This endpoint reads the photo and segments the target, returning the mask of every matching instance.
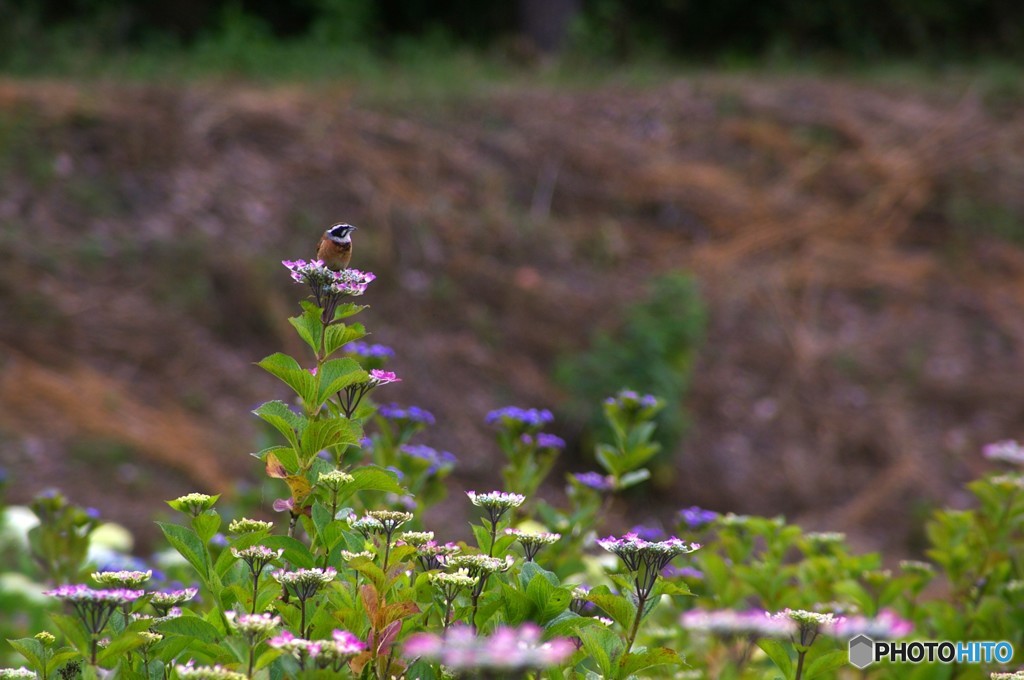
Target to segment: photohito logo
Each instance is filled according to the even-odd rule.
[[[931,663],[935,662],[948,663],[1008,663],[1013,657],[1013,647],[1009,642],[977,641],[962,642],[940,641],[876,641],[862,634],[849,640],[849,661],[855,667],[862,669],[875,662],[886,660],[899,663]]]

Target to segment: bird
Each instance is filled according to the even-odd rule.
[[[327,268],[336,272],[347,268],[351,258],[353,247],[351,234],[357,228],[349,224],[339,223],[328,228],[321,237],[317,246],[317,259],[321,260]]]

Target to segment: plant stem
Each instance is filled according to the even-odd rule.
[[[253,675],[255,656],[255,646],[250,643],[248,659],[248,667],[247,676],[251,679]]]
[[[638,592],[637,611],[636,616],[627,639],[627,644],[622,657],[623,661],[630,651],[635,641],[643,614],[646,600],[648,595]]]
[[[258,573],[253,573],[253,600],[251,609],[250,614],[255,614],[257,606],[259,575]]]
[[[806,653],[806,651],[798,651],[798,658],[796,670],[794,680],[800,680],[802,675],[803,669]]]
[[[300,598],[300,622],[299,637],[305,638],[306,636],[305,624],[306,620],[305,602],[306,602],[305,598]]]

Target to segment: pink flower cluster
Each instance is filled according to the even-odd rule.
[[[542,669],[559,665],[574,653],[576,647],[569,639],[556,638],[547,642],[541,642],[542,630],[534,624],[525,624],[517,628],[500,627],[487,637],[477,636],[468,625],[455,625],[442,635],[423,633],[413,635],[406,641],[403,652],[408,659],[420,658],[436,661],[454,670],[487,669],[509,670]]]

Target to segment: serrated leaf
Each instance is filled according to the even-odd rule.
[[[265,465],[265,471],[270,478],[283,479],[289,476],[298,473],[300,469],[300,464],[295,449],[288,447],[276,447],[272,450],[262,452]]]
[[[520,573],[520,584],[525,589],[534,578],[539,575],[546,579],[552,586],[559,586],[560,582],[556,574],[544,569],[535,562],[527,562],[522,565]]]
[[[60,631],[75,648],[78,652],[84,656],[88,656],[90,652],[91,642],[90,635],[78,618],[63,614],[55,613],[51,613],[51,618]]]
[[[601,609],[624,630],[629,630],[633,623],[637,612],[636,607],[630,599],[624,596],[601,591],[608,588],[599,587],[590,591],[587,598]]]
[[[325,348],[326,356],[329,356],[346,344],[363,338],[366,334],[364,326],[358,323],[347,325],[339,323],[328,326],[325,341]]]
[[[359,444],[362,434],[362,428],[358,422],[339,417],[311,421],[302,433],[300,440],[300,449],[303,461],[308,461],[321,451],[329,447],[342,445]]]
[[[197,534],[191,529],[176,524],[161,522],[156,522],[169,542],[193,567],[204,581],[209,577],[209,566],[204,545]]]
[[[534,605],[531,599],[521,592],[512,588],[504,583],[500,583],[500,588],[502,595],[502,605],[504,609],[506,623],[513,626],[517,626],[524,622],[531,614],[534,609]]]
[[[209,542],[213,537],[221,525],[221,517],[215,512],[211,510],[203,513],[192,519],[192,525],[197,535],[204,544]]]
[[[214,626],[198,616],[181,616],[158,623],[154,626],[159,633],[166,635],[175,635],[205,642],[216,642],[222,637],[220,631]]]
[[[617,663],[623,649],[623,645],[618,635],[603,627],[592,627],[582,628],[577,632],[583,647],[594,660],[605,678],[612,678],[617,677]]]
[[[338,499],[339,505],[358,491],[379,491],[390,493],[403,494],[406,490],[397,482],[397,476],[392,472],[374,465],[365,465],[350,471],[354,481],[342,486]]]
[[[142,637],[139,633],[130,632],[118,636],[98,652],[97,659],[100,664],[104,664],[111,660],[116,659],[126,652],[130,651],[146,644],[146,639]]]
[[[7,642],[20,654],[28,661],[30,667],[38,672],[42,670],[45,651],[41,642],[33,638],[22,638],[20,639],[8,639]]]
[[[257,365],[281,380],[296,392],[306,404],[312,404],[316,397],[317,381],[310,371],[301,367],[294,358],[282,353],[275,353],[261,360]]]
[[[329,398],[350,385],[367,381],[370,375],[352,358],[330,359],[322,364],[318,372],[319,385],[317,406],[321,405]]]
[[[273,427],[285,437],[293,448],[298,448],[298,433],[304,429],[307,419],[303,416],[297,414],[282,401],[274,400],[263,404],[252,412]]]
[[[323,325],[321,319],[321,310],[304,300],[303,309],[303,314],[288,319],[289,323],[295,328],[298,334],[309,346],[314,354],[319,354],[323,335]]]
[[[620,676],[625,677],[636,674],[640,671],[657,666],[666,665],[681,665],[684,661],[676,652],[668,648],[662,647],[630,653],[623,657],[619,672]]]

